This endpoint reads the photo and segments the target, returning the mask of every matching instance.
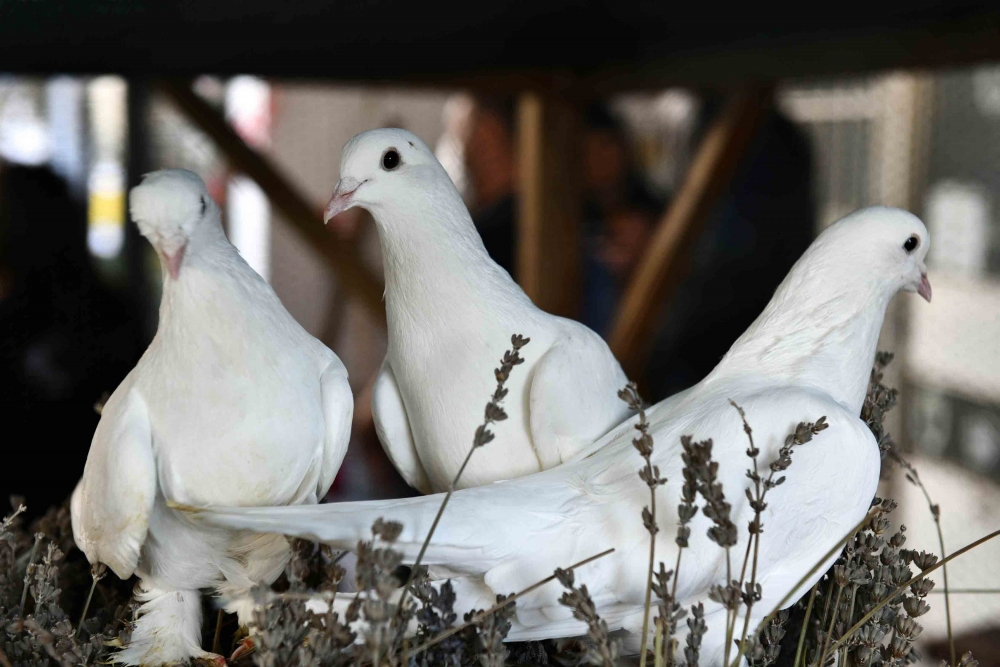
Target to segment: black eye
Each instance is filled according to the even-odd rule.
[[[201,209],[200,216],[204,216],[205,213],[207,208],[207,202],[205,197],[201,195],[200,201],[201,205]]]
[[[395,169],[400,165],[401,161],[399,153],[394,149],[391,148],[386,151],[382,157],[382,167],[387,171],[391,171]]]
[[[913,252],[919,245],[919,238],[916,236],[911,236],[904,242],[903,247],[906,252],[909,253]]]

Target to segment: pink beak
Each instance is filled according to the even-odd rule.
[[[353,196],[356,191],[364,182],[359,182],[355,179],[349,178],[342,178],[338,183],[334,193],[327,206],[324,213],[324,223],[328,223],[331,218],[349,209],[353,206]]]
[[[925,299],[930,304],[932,297],[932,289],[927,276],[924,272],[920,283],[917,288],[917,293]]]
[[[168,255],[163,252],[163,257],[167,265],[168,272],[172,280],[177,280],[179,275],[180,268],[186,251],[186,244],[181,246],[173,255]]]

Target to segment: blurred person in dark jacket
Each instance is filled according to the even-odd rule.
[[[584,193],[583,226],[584,261],[582,322],[603,336],[608,336],[622,292],[644,252],[653,230],[666,205],[666,200],[650,187],[634,154],[626,126],[609,107],[601,103],[589,105],[584,117],[582,176]]]
[[[70,197],[65,182],[47,168],[0,165],[0,415],[0,438],[4,443],[0,473],[0,497],[4,503],[10,494],[25,495],[30,515],[37,515],[68,497],[82,473],[98,417],[94,407],[104,393],[114,389],[135,364],[145,347],[136,312],[100,282],[87,255],[85,210]]]
[[[815,237],[815,205],[813,197],[813,170],[811,148],[803,132],[778,110],[769,111],[746,152],[740,157],[737,171],[721,199],[716,203],[690,255],[688,271],[667,303],[662,328],[655,340],[645,374],[650,400],[659,400],[697,383],[714,368],[726,351],[763,310],[779,283]],[[720,100],[707,101],[701,123],[703,132],[720,107]]]
[[[474,99],[469,121],[464,151],[466,172],[472,196],[469,208],[474,222],[492,259],[516,278],[517,229],[516,164],[515,139],[515,103],[513,98],[480,96]]]
[[[617,297],[617,287],[629,274],[664,203],[648,186],[635,164],[624,127],[604,105],[594,105],[588,110],[584,129],[582,178],[586,201],[584,208],[583,244],[587,258],[582,320],[600,332],[610,319]],[[470,212],[487,250],[493,259],[516,278],[517,234],[517,164],[515,138],[515,100],[510,97],[477,96],[473,101],[464,147],[465,169],[471,192]]]
[[[644,376],[650,399],[659,400],[692,385],[709,373],[740,334],[755,320],[785,275],[814,237],[815,213],[812,189],[812,157],[807,139],[797,127],[776,109],[766,116],[748,150],[741,156],[738,171],[715,207],[687,260],[687,271],[676,291],[662,305],[665,316],[654,340]],[[610,332],[621,296],[666,209],[668,199],[650,187],[634,154],[626,125],[606,104],[589,105],[584,115],[581,171],[584,193],[582,230],[583,292],[580,320],[604,336]],[[465,149],[466,170],[474,192],[470,209],[490,256],[511,272],[516,260],[516,173],[514,105],[510,98],[476,98]],[[719,99],[705,102],[698,133],[702,134],[721,107]]]

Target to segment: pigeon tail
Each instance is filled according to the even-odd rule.
[[[412,562],[416,559],[445,494],[424,497],[377,501],[350,502],[309,506],[265,507],[198,508],[171,503],[173,509],[187,513],[192,521],[241,530],[249,530],[260,533],[278,533],[324,543],[341,550],[356,550],[358,542],[373,539],[372,526],[379,519],[402,523],[402,531],[392,547],[403,554],[404,562]],[[422,562],[429,565],[459,562],[465,564],[477,560],[476,555],[487,544],[475,544],[476,533],[481,543],[486,535],[481,531],[482,523],[468,524],[460,519],[465,513],[456,511],[455,504],[463,504],[459,497],[453,496]]]

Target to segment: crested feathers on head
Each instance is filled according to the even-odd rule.
[[[155,248],[171,278],[177,279],[190,241],[204,224],[210,221],[219,224],[219,210],[201,178],[191,171],[181,169],[160,170],[145,175],[141,183],[130,191],[130,213],[141,233]]]

